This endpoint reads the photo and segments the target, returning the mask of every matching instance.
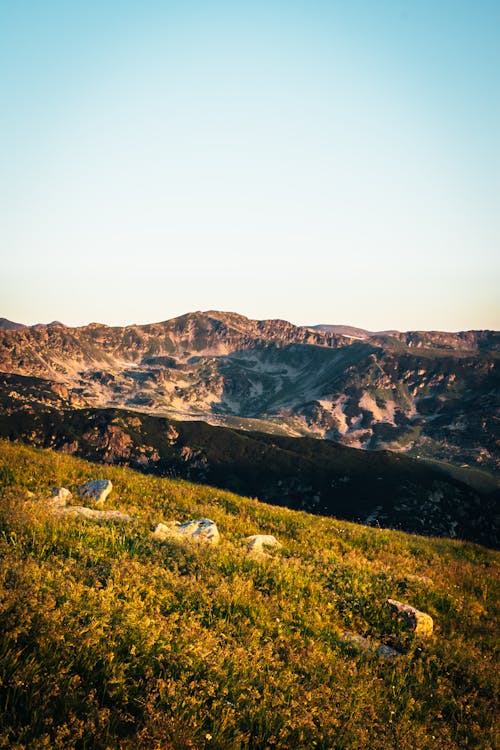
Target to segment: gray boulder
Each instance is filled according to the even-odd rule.
[[[377,641],[373,639],[369,639],[359,634],[348,631],[344,631],[340,636],[340,640],[344,643],[352,645],[361,651],[372,653],[387,659],[391,659],[403,656],[400,652],[393,648]]]
[[[92,500],[96,506],[102,506],[113,488],[112,482],[109,480],[94,480],[86,483],[78,488],[77,493],[80,497],[88,500]]]

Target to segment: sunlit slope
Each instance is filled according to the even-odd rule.
[[[399,532],[379,530],[271,506],[208,487],[135,473],[131,469],[97,465],[61,454],[0,442],[1,516],[0,557],[0,726],[0,746],[34,748],[283,748],[420,748],[493,748],[499,745],[496,722],[498,686],[495,651],[498,622],[498,554],[473,544],[411,536]],[[115,486],[106,506],[124,511],[138,519],[131,524],[110,524],[54,517],[40,501],[56,484],[72,489],[92,478],[110,478]],[[150,533],[156,521],[208,517],[217,523],[222,539],[216,548],[155,542]],[[433,616],[436,631],[428,641],[416,641],[388,612],[384,602],[388,596],[411,604]],[[283,546],[269,558],[253,559],[246,554],[245,536],[259,532],[275,535]],[[403,655],[387,660],[342,641],[346,630],[394,647]]]

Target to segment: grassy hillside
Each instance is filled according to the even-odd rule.
[[[373,529],[267,505],[213,488],[136,473],[129,469],[90,464],[80,459],[3,442],[0,446],[1,513],[0,530],[0,747],[38,749],[103,748],[188,748],[205,749],[324,748],[417,749],[498,747],[498,672],[494,659],[498,624],[498,554],[473,544],[411,536],[400,532]],[[119,525],[53,516],[39,500],[56,484],[72,489],[91,478],[110,478],[115,486],[106,506],[123,510],[138,518],[135,523]],[[218,548],[155,541],[150,534],[155,521],[209,517],[217,523],[222,538]],[[435,635],[423,642],[409,635],[383,604],[388,596],[412,604],[434,617]],[[284,546],[262,561],[247,556],[244,536],[260,532],[275,535]],[[341,640],[345,629],[398,648],[403,655],[389,660]]]

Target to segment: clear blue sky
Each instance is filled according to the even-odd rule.
[[[372,328],[429,329],[500,328],[500,3],[496,0],[330,0],[226,2],[127,0],[0,0],[0,230],[2,259],[0,315],[25,323],[58,319],[75,326],[96,320],[114,324],[163,320],[195,309],[233,310],[255,318],[280,317],[296,323],[344,323]]]

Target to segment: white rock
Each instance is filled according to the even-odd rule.
[[[280,542],[272,535],[255,534],[246,538],[248,552],[259,553],[264,553],[264,547],[270,547],[281,548],[282,546]]]
[[[433,632],[433,620],[431,616],[414,608],[410,605],[391,599],[387,599],[386,602],[389,606],[394,614],[401,617],[406,626],[414,631],[416,635],[423,637],[431,636]]]
[[[153,532],[153,537],[161,541],[168,539],[190,539],[196,541],[201,541],[213,544],[217,544],[220,536],[216,524],[209,519],[199,519],[183,523],[173,522],[169,524],[158,523]]]
[[[52,494],[48,502],[52,506],[56,508],[61,508],[67,506],[68,503],[72,496],[72,493],[67,489],[63,487],[56,487],[51,490]]]
[[[77,493],[80,497],[93,500],[95,505],[102,506],[113,488],[112,482],[109,480],[93,480],[79,487]]]

